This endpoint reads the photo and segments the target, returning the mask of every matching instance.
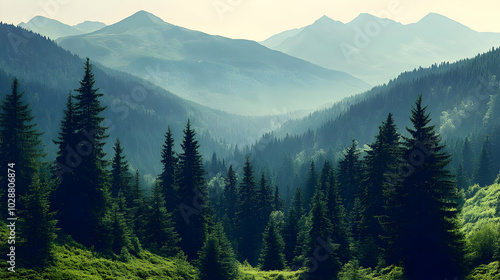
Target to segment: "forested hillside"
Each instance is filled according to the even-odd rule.
[[[361,148],[372,140],[377,131],[378,123],[384,120],[389,112],[393,114],[396,125],[403,128],[409,125],[409,120],[406,116],[411,107],[412,102],[420,93],[435,121],[437,131],[451,146],[462,145],[466,136],[470,138],[475,155],[479,156],[480,151],[487,134],[492,145],[492,154],[500,154],[498,143],[500,138],[499,131],[499,84],[497,78],[500,74],[500,50],[496,48],[473,59],[468,59],[452,64],[445,63],[428,68],[423,68],[401,74],[398,78],[383,86],[377,87],[364,94],[359,102],[346,100],[345,105],[340,104],[298,121],[291,121],[282,127],[292,127],[288,136],[282,130],[276,137],[273,133],[266,135],[249,150],[243,152],[253,154],[258,166],[277,166],[288,157],[300,166],[306,164],[308,160],[327,154],[331,158],[339,159],[344,149],[349,145],[353,138],[357,140]],[[319,128],[310,130],[311,122]],[[297,171],[306,169],[295,166]],[[498,157],[493,159],[498,166]],[[457,153],[456,160],[460,160]]]
[[[2,220],[0,224],[1,279],[198,279],[207,280],[298,279],[324,280],[377,279],[384,280],[500,279],[500,83],[500,48],[454,64],[445,63],[404,73],[387,84],[282,126],[276,133],[266,133],[290,116],[249,118],[222,113],[182,99],[141,80],[95,64],[88,58],[84,60],[61,49],[52,41],[11,25],[0,24],[0,132],[0,204]]]
[[[275,128],[291,117],[286,115],[254,117],[242,117],[210,109],[183,99],[150,83],[150,82],[97,65],[94,69],[100,90],[103,94],[103,104],[109,108],[103,113],[106,120],[105,125],[120,134],[123,145],[130,150],[131,163],[147,173],[159,172],[158,156],[155,151],[161,146],[161,137],[169,124],[174,134],[179,137],[182,133],[182,127],[189,117],[200,133],[200,140],[203,144],[202,153],[207,157],[215,152],[221,155],[228,155],[229,148],[238,145],[242,147],[249,144],[262,134]],[[40,36],[20,28],[5,24],[0,24],[0,95],[4,96],[9,92],[12,79],[16,76],[21,82],[21,91],[27,91],[26,99],[30,104],[38,118],[38,123],[44,132],[43,139],[51,159],[56,151],[50,140],[56,137],[58,122],[62,116],[62,111],[53,109],[63,107],[69,92],[77,87],[83,60],[60,48],[53,42]],[[154,72],[148,79],[158,79]],[[107,153],[111,153],[111,147],[104,147]]]

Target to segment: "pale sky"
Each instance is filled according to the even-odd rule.
[[[343,0],[118,0],[21,0],[17,1],[7,0],[0,0],[0,21],[16,24],[27,21],[37,15],[49,17],[70,25],[74,25],[86,20],[99,21],[112,24],[140,10],[145,10],[154,14],[169,23],[215,35],[220,35],[231,38],[241,38],[261,41],[279,32],[308,25],[324,15],[338,21],[349,22],[362,12],[392,19],[405,24],[416,22],[430,12],[438,13],[457,21],[477,31],[500,32],[500,1],[496,0]]]

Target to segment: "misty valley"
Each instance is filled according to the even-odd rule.
[[[10,279],[340,279],[500,279],[500,33],[478,32],[434,12],[409,25],[363,13],[347,24],[324,16],[309,25],[279,33],[261,42],[213,35],[171,24],[144,10],[112,24],[89,20],[73,26],[40,15],[18,25],[0,23],[0,192],[1,279]]]

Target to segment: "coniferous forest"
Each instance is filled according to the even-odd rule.
[[[292,120],[243,148],[200,133],[198,115],[185,113],[180,133],[175,131],[179,121],[159,120],[157,109],[138,108],[129,121],[145,130],[157,130],[146,135],[127,134],[127,124],[110,123],[106,116],[115,105],[106,94],[120,87],[123,76],[117,76],[89,59],[74,58],[79,64],[78,76],[64,82],[68,87],[58,103],[32,97],[35,92],[47,92],[58,87],[23,76],[21,68],[12,75],[0,71],[0,138],[1,230],[1,279],[321,279],[500,279],[500,88],[496,77],[500,74],[500,48],[493,49],[474,58],[404,73],[388,83],[297,120]],[[39,46],[56,51],[54,42],[37,36]],[[150,143],[161,143],[153,156],[149,153]],[[40,106],[49,106],[53,102],[50,114],[43,115]],[[101,90],[99,80],[106,84],[106,93]],[[50,127],[56,127],[57,133],[50,132]]]

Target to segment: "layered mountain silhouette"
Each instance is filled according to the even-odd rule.
[[[104,23],[95,21],[86,21],[76,25],[72,26],[62,23],[56,20],[51,19],[41,16],[36,16],[26,23],[22,22],[18,26],[50,38],[50,39],[55,40],[61,37],[78,35],[83,34],[90,33],[100,29],[106,26]]]
[[[443,61],[451,62],[468,57],[472,57],[488,50],[492,47],[500,45],[500,33],[485,33],[477,32],[457,22],[438,14],[432,13],[426,16],[416,23],[406,25],[387,19],[382,19],[369,14],[361,14],[351,22],[343,23],[324,16],[309,26],[280,33],[262,42],[262,45],[308,61],[329,69],[344,71],[353,75],[374,85],[385,83],[394,78],[401,72],[420,67],[427,67]]]
[[[219,36],[215,36],[169,24],[151,13],[141,11],[115,24],[110,25],[92,33],[62,38],[57,41],[60,46],[83,57],[87,56],[108,67],[129,73],[148,80],[182,97],[210,107],[238,114],[272,114],[297,110],[309,110],[370,88],[368,84],[343,72],[326,69],[305,61],[265,47],[253,41],[245,40],[235,40]]]
[[[183,130],[189,118],[197,133],[197,138],[200,142],[202,154],[208,159],[215,151],[221,157],[228,151],[232,152],[235,146],[243,147],[251,144],[264,133],[268,132],[287,120],[288,116],[272,116],[250,117],[234,115],[209,108],[181,98],[149,82],[125,73],[107,68],[91,60],[94,65],[93,70],[99,92],[104,94],[101,100],[103,105],[108,107],[103,113],[109,136],[105,150],[108,155],[112,154],[111,144],[118,135],[133,166],[148,172],[160,172],[160,152],[167,126],[171,126],[178,149],[181,142]],[[10,92],[13,78],[17,77],[20,82],[20,91],[25,92],[24,99],[29,103],[40,129],[44,132],[43,138],[50,161],[54,156],[57,148],[51,141],[56,139],[68,95],[74,89],[79,87],[79,81],[83,76],[83,59],[60,47],[52,41],[33,33],[12,25],[0,24],[0,98]]]

